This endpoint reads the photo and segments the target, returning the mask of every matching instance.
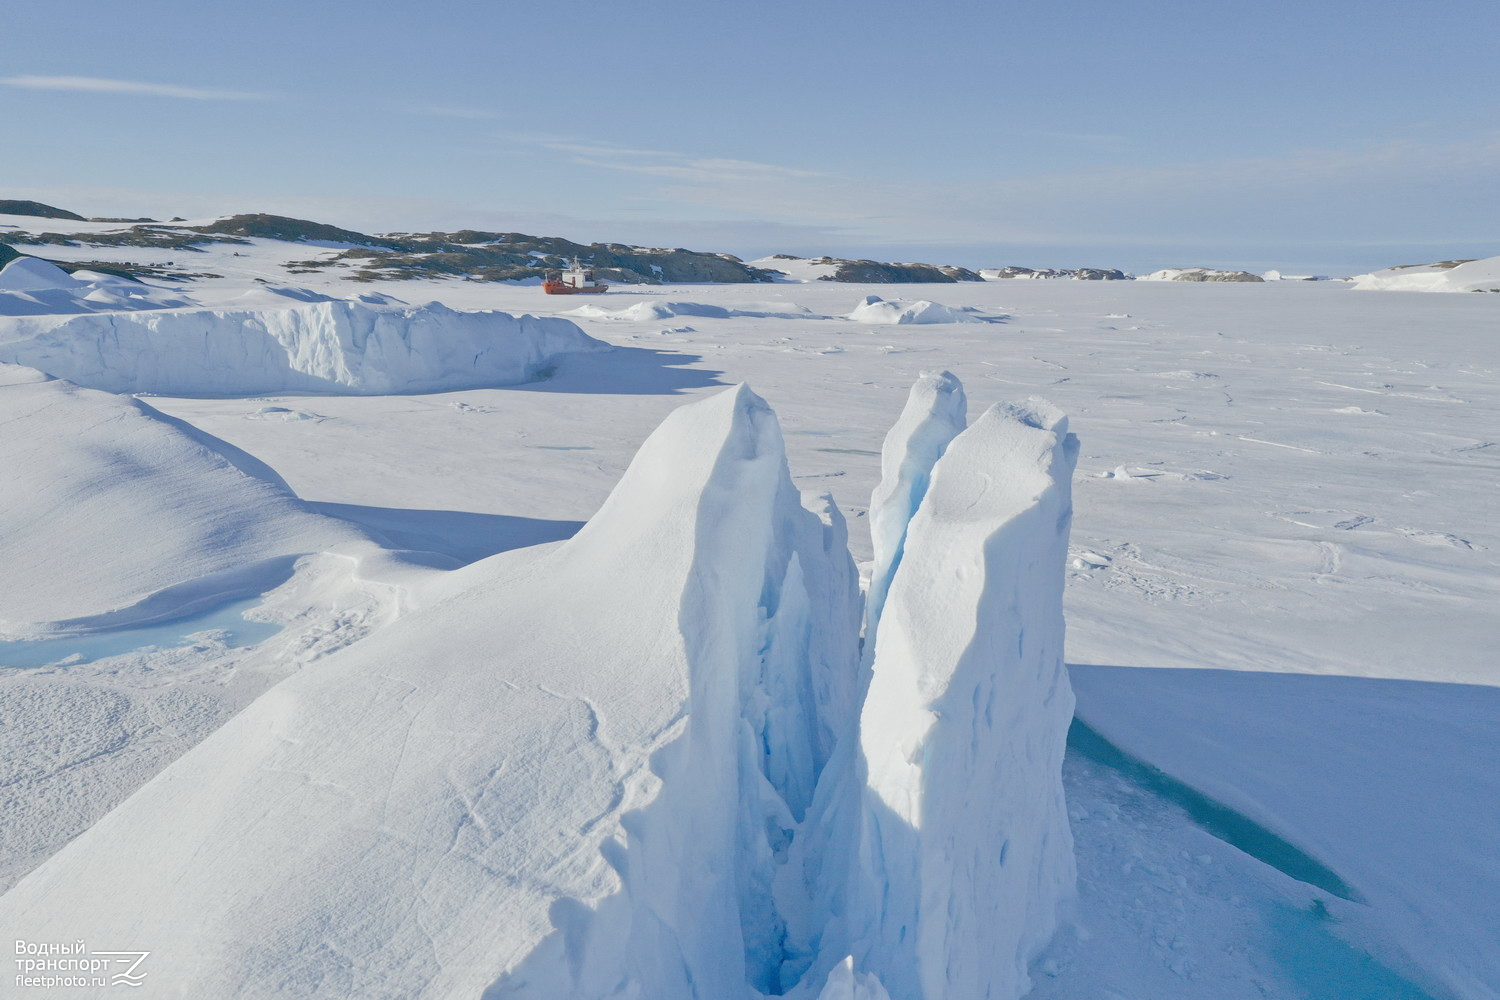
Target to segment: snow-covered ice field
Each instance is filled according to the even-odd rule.
[[[651,790],[606,782],[633,730],[665,732],[672,705],[635,705],[629,677],[589,676],[588,642],[610,643],[588,600],[618,600],[620,588],[557,545],[596,515],[646,438],[677,408],[747,382],[779,416],[792,483],[833,496],[864,574],[873,556],[868,523],[883,441],[919,374],[947,369],[963,381],[971,414],[1037,394],[1063,411],[1080,442],[1066,577],[1067,655],[1078,711],[1064,772],[1080,887],[1057,938],[1031,971],[1036,998],[1474,998],[1500,995],[1500,528],[1500,297],[1355,290],[1344,284],[1039,281],[886,287],[813,283],[620,288],[586,303],[527,287],[451,281],[355,285],[304,275],[326,296],[379,293],[413,303],[563,317],[614,350],[560,355],[539,382],[434,393],[356,396],[315,391],[222,395],[223,372],[206,375],[202,392],[132,397],[63,386],[1,364],[3,556],[0,668],[0,885],[9,888],[197,743],[221,730],[176,784],[150,783],[144,799],[193,803],[192,779],[224,803],[261,744],[229,742],[227,719],[247,732],[260,718],[291,742],[319,729],[269,698],[343,698],[368,640],[386,633],[393,664],[347,721],[361,748],[388,735],[425,671],[482,670],[503,647],[537,650],[525,673],[488,679],[445,708],[476,732],[548,711],[549,667],[566,661],[570,702],[555,738],[580,746],[573,773],[513,773],[496,786],[536,799],[512,818],[538,846],[547,826],[615,815]],[[520,932],[501,946],[438,940],[428,965],[369,994],[331,977],[318,995],[454,995],[448,967],[490,963],[497,996],[531,996],[499,980],[528,954]],[[578,915],[518,892],[466,900],[461,876],[444,873],[412,891],[455,926],[487,899],[564,928]],[[220,315],[243,306],[254,275],[229,258],[211,263],[228,277],[172,287]],[[67,906],[13,893],[0,921],[11,939],[67,930]],[[548,875],[580,899],[601,888],[595,860],[559,852]],[[114,852],[153,853],[148,809],[111,816]],[[580,586],[516,585],[514,575],[559,552]],[[504,578],[515,607],[485,607],[453,597],[461,583]],[[629,578],[629,552],[601,549],[593,569],[649,591],[664,582]],[[376,941],[387,913],[345,886],[354,920]],[[323,808],[283,780],[254,808]],[[431,836],[443,796],[416,786],[438,804],[390,838]],[[862,306],[866,296],[936,303],[963,312]],[[444,628],[462,635],[424,666],[421,645]],[[179,954],[152,955],[163,997]],[[181,885],[162,886],[161,906],[204,898]],[[528,632],[547,599],[558,611],[545,636]],[[498,739],[496,751],[522,761],[539,749]],[[84,836],[74,848],[96,867],[105,850]],[[358,760],[332,784],[360,793]],[[501,859],[523,883],[536,856]],[[269,982],[242,995],[309,995]],[[156,606],[178,627],[143,632]],[[104,363],[73,368],[77,378],[119,370]],[[368,955],[327,956],[357,969]]]

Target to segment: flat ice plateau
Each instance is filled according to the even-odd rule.
[[[849,310],[863,293],[912,303],[934,288],[800,284],[627,288],[586,305],[516,286],[432,282],[269,291],[225,254],[218,279],[132,290],[142,308],[51,305],[1,319],[0,664],[0,710],[0,931],[14,941],[146,952],[139,996],[388,997],[932,1000],[942,997],[1486,1000],[1500,993],[1500,675],[1497,664],[1500,295],[1416,295],[1337,283],[1005,282],[940,286],[945,307],[988,322],[861,323]],[[467,320],[404,339],[379,328],[414,310],[568,324],[564,347],[482,387],[427,392],[453,369]],[[369,316],[362,384],[335,375]],[[230,354],[177,352],[194,330]]]

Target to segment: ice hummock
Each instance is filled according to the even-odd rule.
[[[893,575],[899,565],[909,525],[930,484],[932,470],[951,441],[967,426],[967,400],[960,381],[948,371],[923,374],[912,388],[902,413],[884,440],[881,459],[882,478],[872,496],[869,514],[874,557],[866,603],[865,633],[867,653],[872,652],[877,625]]]
[[[1074,701],[1064,668],[1062,597],[1071,513],[1070,483],[1079,448],[1060,411],[1035,398],[1023,404],[993,407],[951,441],[933,469],[931,484],[910,522],[903,555],[878,622],[872,676],[860,723],[863,805],[859,873],[869,927],[853,931],[864,970],[875,972],[895,1000],[941,1000],[948,997],[1017,998],[1029,990],[1028,966],[1052,936],[1061,906],[1073,891],[1076,876],[1060,771]]]
[[[851,312],[848,318],[854,321],[867,324],[888,325],[964,323],[981,323],[989,321],[969,309],[954,308],[927,300],[884,299],[875,295],[867,295]]]
[[[552,939],[528,961],[504,976],[486,996],[508,1000],[613,998],[623,983],[636,995],[653,997],[744,996],[782,993],[787,980],[789,926],[805,923],[813,889],[787,861],[834,740],[851,715],[859,613],[857,581],[838,510],[822,499],[807,499],[820,513],[808,511],[790,479],[774,414],[744,388],[677,411],[649,441],[598,518],[607,518],[641,463],[656,477],[698,479],[702,473],[681,469],[689,452],[718,456],[696,502],[691,565],[675,576],[644,565],[637,573],[682,594],[679,627],[684,645],[676,681],[685,686],[687,718],[681,736],[657,752],[652,767],[661,789],[650,805],[621,819],[623,837],[608,847],[621,890],[592,909],[569,909]],[[727,417],[733,429],[720,444],[720,426]],[[708,433],[715,439],[713,450],[694,440]]]

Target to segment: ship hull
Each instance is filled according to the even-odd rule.
[[[568,286],[561,282],[544,282],[542,287],[545,293],[551,295],[598,294],[607,291],[608,285],[598,285],[579,287]]]

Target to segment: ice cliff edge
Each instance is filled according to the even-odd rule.
[[[394,302],[329,299],[276,308],[223,310],[197,308],[149,310],[119,313],[0,318],[0,361],[25,365],[77,384],[106,391],[233,395],[291,391],[349,394],[425,392],[515,384],[534,379],[567,354],[609,350],[609,346],[587,335],[571,320],[491,311],[465,312],[434,303],[417,306]]]

